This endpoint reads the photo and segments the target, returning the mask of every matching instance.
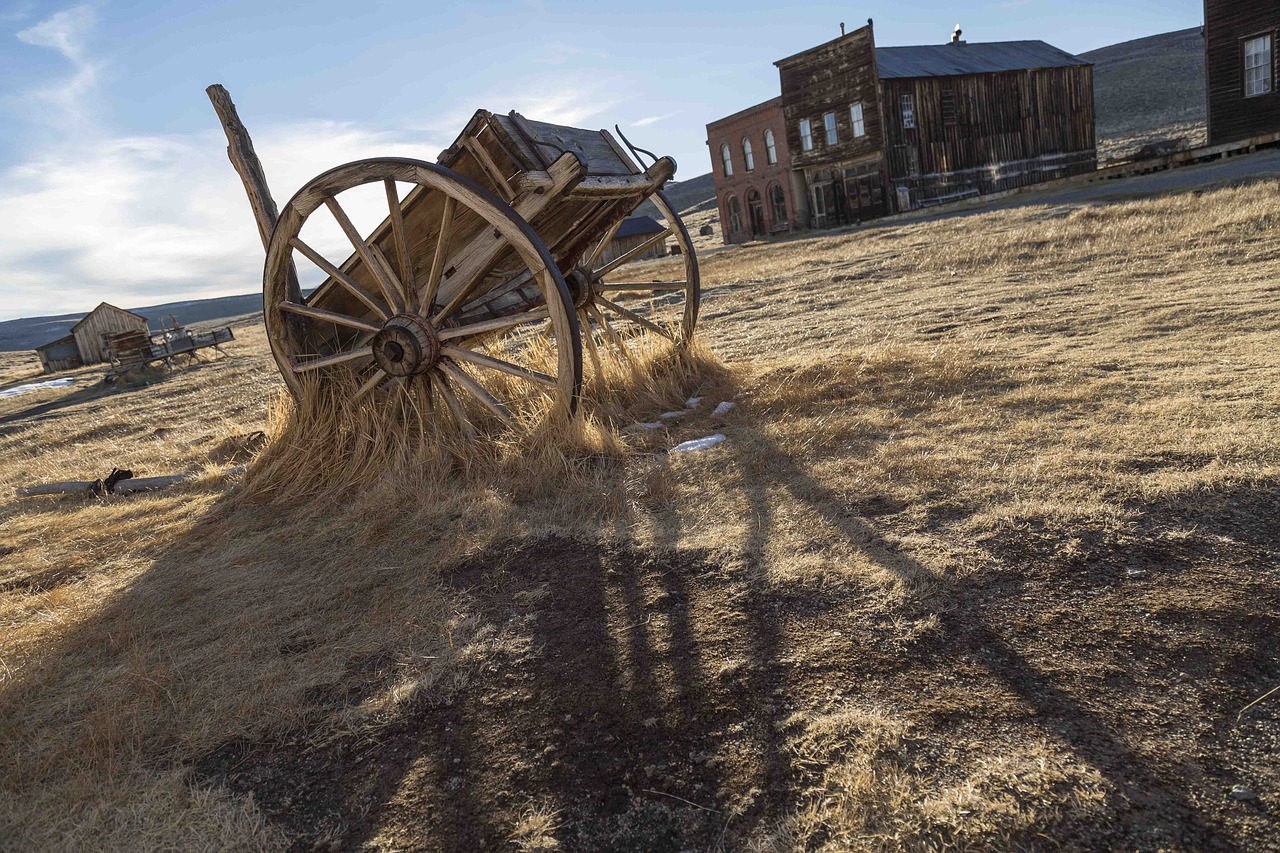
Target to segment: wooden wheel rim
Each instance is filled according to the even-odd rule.
[[[667,228],[680,247],[684,270],[684,287],[678,291],[684,298],[683,310],[678,323],[671,322],[674,343],[683,347],[692,339],[698,316],[700,301],[700,280],[697,258],[687,228],[663,192],[658,191],[647,199],[657,207],[667,224]],[[601,275],[597,272],[607,265],[596,262],[589,265],[592,269],[583,273],[590,281],[590,298],[581,306],[584,317],[581,322],[602,325],[596,317],[603,317],[606,321],[616,323],[619,317],[616,311],[618,291],[599,290]],[[612,329],[605,327],[604,340],[616,343]],[[620,220],[609,231],[609,239],[620,224]],[[643,287],[634,291],[619,291],[623,293],[644,291]],[[619,283],[614,287],[621,287],[624,283]]]
[[[549,251],[527,222],[510,206],[468,178],[445,167],[423,161],[399,158],[360,160],[331,169],[311,180],[284,206],[269,242],[264,273],[264,315],[273,356],[293,396],[299,399],[303,385],[297,369],[297,344],[291,325],[301,318],[285,315],[281,305],[304,303],[292,272],[294,244],[310,214],[346,190],[372,183],[392,181],[442,193],[453,204],[464,206],[480,216],[517,253],[539,288],[556,342],[557,373],[554,379],[556,404],[571,414],[576,408],[582,380],[581,336],[567,287]],[[434,388],[437,380],[433,372],[429,382]],[[404,316],[392,307],[397,319]],[[446,343],[458,345],[457,338]]]

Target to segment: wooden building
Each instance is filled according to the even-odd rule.
[[[627,218],[622,222],[610,243],[602,253],[598,263],[603,264],[608,263],[644,242],[655,234],[662,232],[665,228],[650,216],[639,215]],[[667,241],[662,241],[634,258],[634,260],[665,257],[667,253]]]
[[[148,332],[148,318],[103,302],[72,327],[71,331],[82,363],[87,365],[106,361],[108,357],[107,339],[112,335],[130,331]]]
[[[83,364],[73,335],[68,335],[36,348],[36,352],[41,362],[44,373],[53,373],[73,369]]]
[[[966,43],[955,33],[949,44],[879,48],[871,24],[778,62],[788,149],[805,192],[803,217],[811,227],[827,227],[1096,170],[1092,65],[1041,41]]]
[[[797,193],[786,136],[781,97],[777,97],[708,124],[706,129],[723,242],[739,243],[790,231],[795,217],[794,199]],[[803,196],[804,190],[802,185],[797,191]]]
[[[1208,141],[1210,145],[1239,141],[1280,130],[1280,91],[1277,87],[1276,40],[1280,32],[1280,3],[1275,0],[1205,0],[1205,34]]]

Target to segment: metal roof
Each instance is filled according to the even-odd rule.
[[[614,239],[654,233],[664,230],[662,225],[649,216],[641,215],[625,219],[614,236]]]
[[[1039,40],[981,43],[965,43],[875,48],[880,78],[903,78],[947,76],[1061,67],[1086,66],[1088,62]]]

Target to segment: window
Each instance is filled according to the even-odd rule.
[[[859,138],[866,135],[863,108],[862,103],[857,103],[850,106],[850,115],[854,137]]]
[[[723,166],[723,170],[725,177],[731,177],[733,174],[733,170],[731,158],[730,146],[726,143],[721,145],[721,157]]]
[[[813,149],[813,142],[810,121],[807,119],[802,119],[799,124],[799,128],[801,141],[801,146],[803,151],[809,151]]]
[[[736,234],[740,233],[742,229],[741,218],[741,210],[739,202],[737,198],[731,196],[729,200],[729,210],[730,214],[729,221],[731,233]]]
[[[771,129],[766,129],[764,136],[766,151],[767,163],[771,165],[778,162],[774,135]]]
[[[785,194],[780,185],[775,183],[770,186],[768,190],[768,196],[771,209],[773,226],[776,228],[787,224],[788,218]]]
[[[1272,35],[1266,35],[1244,41],[1245,96],[1250,97],[1270,93],[1273,89]]]
[[[826,135],[826,142],[829,146],[838,143],[838,136],[835,116],[834,112],[824,114],[824,124]]]
[[[746,171],[750,172],[754,170],[754,162],[751,143],[749,139],[744,138],[742,141],[742,147]]]
[[[955,125],[957,122],[957,106],[955,94],[953,90],[949,88],[943,88],[940,93],[940,111],[943,123],[946,125]],[[1018,91],[1015,86],[1014,93]]]
[[[914,111],[914,104],[913,95],[909,94],[902,94],[901,100],[902,127],[905,129],[914,129],[916,125]]]

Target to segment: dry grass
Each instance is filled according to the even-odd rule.
[[[1140,818],[1151,846],[1195,848],[1224,839],[1256,847],[1273,827],[1265,814],[1230,813],[1183,779],[1182,751],[1213,787],[1233,773],[1266,797],[1280,796],[1275,775],[1249,756],[1255,741],[1193,737],[1273,673],[1265,662],[1270,505],[1280,473],[1276,185],[1263,184],[1100,207],[1034,207],[716,252],[705,260],[702,322],[716,355],[645,354],[637,378],[624,363],[588,389],[588,417],[475,448],[424,435],[415,420],[322,407],[336,423],[274,407],[280,386],[260,332],[243,327],[229,360],[159,377],[151,387],[101,394],[76,389],[1,401],[0,452],[0,483],[95,477],[118,465],[140,474],[207,471],[193,487],[132,499],[0,500],[0,820],[3,837],[40,848],[278,847],[284,836],[247,797],[196,781],[182,771],[228,743],[371,742],[413,709],[471,695],[512,660],[541,660],[530,626],[557,604],[535,587],[512,604],[529,618],[482,611],[440,569],[551,534],[659,554],[699,554],[747,593],[689,593],[695,668],[711,685],[770,674],[777,691],[739,697],[724,714],[773,714],[727,722],[711,742],[725,770],[715,789],[669,791],[734,817],[709,840],[776,849],[933,849],[1088,845],[1100,833],[1133,847]],[[500,836],[519,849],[551,849],[574,836],[573,799],[522,788]],[[653,636],[658,703],[679,686],[671,623],[656,595],[654,623],[610,613],[621,673],[635,679],[635,630]],[[274,441],[238,491],[218,477],[241,437],[266,429]],[[432,846],[432,826],[382,817],[368,843]],[[697,393],[704,405],[653,433],[621,430]],[[402,806],[436,782],[411,767],[386,797]],[[730,439],[709,453],[666,456],[661,449],[718,430]],[[671,737],[692,727],[674,699],[651,723]],[[1203,814],[1222,836],[1179,836]],[[792,768],[786,777],[761,776],[766,753]],[[764,662],[735,647],[764,639],[772,643]],[[773,603],[769,619],[752,621],[749,596]],[[1125,715],[1140,696],[1160,724]],[[709,408],[737,395],[738,407],[718,420]]]

